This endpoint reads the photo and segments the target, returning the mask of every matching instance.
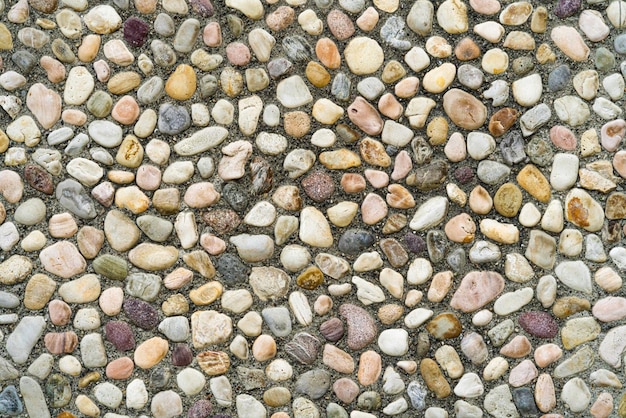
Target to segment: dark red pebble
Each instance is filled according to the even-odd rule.
[[[553,338],[557,335],[559,329],[558,324],[554,318],[548,312],[534,311],[521,313],[518,319],[519,325],[527,332],[535,337],[548,339]]]
[[[131,17],[125,21],[123,31],[123,36],[126,41],[132,46],[136,47],[140,47],[146,42],[150,29],[150,25],[144,21],[140,19],[135,17]]]
[[[133,332],[130,325],[122,321],[110,321],[105,326],[105,330],[106,340],[110,342],[118,351],[127,351],[135,349],[135,342]]]
[[[149,304],[138,299],[129,299],[124,302],[123,307],[125,313],[132,323],[146,330],[150,330],[157,326],[159,319],[157,310]]]

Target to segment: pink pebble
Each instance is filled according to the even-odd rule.
[[[470,0],[469,3],[471,8],[477,13],[485,15],[491,15],[495,14],[499,12],[501,7],[500,3],[496,0]]]
[[[592,309],[593,316],[603,322],[608,322],[620,320],[626,317],[626,298],[610,296],[599,300],[595,303]]]
[[[184,196],[184,201],[190,208],[205,208],[217,202],[220,198],[220,194],[215,189],[212,183],[208,182],[201,182],[190,185]]]
[[[555,344],[550,343],[539,346],[536,350],[535,348],[534,357],[535,362],[539,367],[544,368],[558,360],[562,357],[563,353],[561,348]]]
[[[226,248],[226,244],[225,241],[214,235],[207,233],[203,233],[200,238],[200,243],[203,248],[211,255],[218,255],[224,252]]]
[[[361,212],[364,224],[373,225],[385,218],[388,212],[388,207],[384,199],[380,196],[374,193],[369,193],[365,198],[361,206]]]
[[[66,325],[71,320],[72,311],[69,305],[65,302],[59,299],[55,299],[50,302],[48,306],[49,314],[51,322],[55,325],[60,326]]]
[[[99,81],[101,82],[105,82],[109,80],[110,74],[110,70],[109,66],[107,62],[103,60],[98,60],[100,61],[97,61],[93,64],[94,70]]]
[[[447,158],[452,162],[458,162],[463,161],[466,157],[467,153],[465,140],[462,134],[458,132],[454,132],[450,137],[445,147],[444,148],[444,152]]]
[[[389,183],[389,176],[387,173],[378,170],[366,169],[364,173],[366,178],[374,188],[381,188],[386,187]]]
[[[106,315],[110,316],[114,316],[118,314],[121,310],[124,298],[124,292],[122,288],[118,287],[114,287],[106,289],[102,292],[99,298],[99,305],[102,310]]]
[[[251,54],[249,48],[245,44],[238,42],[233,42],[226,47],[226,52],[227,58],[230,63],[234,65],[240,66],[244,66],[249,63],[251,58]]]
[[[626,151],[618,151],[615,155],[613,159],[613,167],[622,178],[626,178]]]
[[[537,377],[538,373],[537,369],[531,360],[525,360],[511,370],[509,376],[509,384],[514,387],[520,387],[529,383]]]
[[[391,180],[398,181],[405,178],[408,174],[412,168],[412,161],[410,156],[407,151],[403,150],[396,156],[394,165],[394,169],[391,176]]]
[[[397,97],[404,98],[409,98],[414,96],[417,92],[419,88],[419,79],[416,77],[407,77],[396,84],[394,90]]]
[[[626,133],[626,121],[622,119],[618,119],[609,122],[603,125],[601,129],[601,143],[604,148],[608,151],[613,152],[617,150],[623,139]]]
[[[218,22],[211,22],[204,27],[203,34],[203,41],[207,46],[212,47],[219,47],[222,43],[222,37],[221,28]]]
[[[143,165],[138,168],[136,180],[137,185],[141,188],[145,190],[157,190],[161,183],[161,172],[159,168],[155,166],[149,165]]]
[[[575,150],[577,145],[577,141],[576,137],[572,131],[567,128],[563,126],[555,126],[550,129],[549,134],[551,140],[554,145],[559,148],[570,151]]]

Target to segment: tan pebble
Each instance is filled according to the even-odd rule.
[[[168,79],[165,86],[165,92],[172,98],[176,100],[186,100],[192,97],[196,90],[196,76],[195,72],[191,66],[185,64],[181,64],[176,69],[172,75]]]
[[[532,13],[533,7],[531,3],[522,1],[509,4],[506,8],[501,11],[499,18],[500,22],[504,25],[517,26],[524,24]]]
[[[78,57],[80,61],[85,62],[89,62],[93,61],[96,57],[99,51],[101,43],[101,36],[94,34],[89,34],[83,38],[82,42],[78,50]]]
[[[130,186],[117,189],[115,195],[115,203],[118,207],[130,210],[132,213],[137,214],[141,213],[147,210],[150,204],[150,199],[136,186]]]
[[[220,375],[226,373],[230,367],[230,360],[228,356],[225,352],[219,351],[206,351],[198,354],[196,357],[198,364],[205,373],[210,376]]]
[[[308,63],[308,64],[305,70],[305,74],[307,78],[315,87],[322,88],[329,84],[331,80],[330,73],[320,64],[312,61]]]
[[[113,119],[123,125],[130,125],[134,123],[139,117],[140,111],[139,107],[135,99],[131,96],[126,95],[121,98],[115,105],[112,110],[111,115]]]
[[[96,417],[100,415],[100,410],[97,406],[94,401],[85,395],[81,394],[76,397],[75,404],[78,411],[87,416],[92,417]]]
[[[192,301],[195,305],[202,306],[208,305],[218,299],[221,295],[223,291],[223,287],[218,281],[214,281],[205,284],[197,288],[190,291],[189,296]]]
[[[252,348],[252,352],[254,357],[256,361],[263,362],[271,359],[276,356],[277,350],[276,343],[273,337],[269,335],[263,334],[256,338],[253,344]]]
[[[406,71],[400,62],[395,60],[391,60],[386,64],[384,68],[381,76],[381,80],[385,83],[390,84],[395,82],[399,80],[406,75]]]
[[[389,205],[394,208],[403,209],[413,208],[416,204],[412,194],[404,187],[398,184],[393,184],[388,186],[388,192],[389,192],[386,196],[386,200]]]
[[[99,298],[99,304],[100,308],[106,315],[110,316],[114,316],[118,314],[121,310],[124,298],[123,289],[118,287],[112,287],[107,289],[102,292]]]
[[[93,371],[86,374],[78,380],[78,388],[84,388],[88,386],[92,383],[98,382],[100,380],[101,376],[99,372],[97,372]]]
[[[533,37],[529,34],[525,32],[519,31],[511,31],[507,36],[503,44],[504,48],[509,48],[515,50],[529,50],[531,51],[535,49],[535,41]]]
[[[377,353],[373,351],[367,351],[362,353],[359,360],[359,366],[357,375],[359,383],[364,386],[368,386],[374,384],[379,379],[382,369],[382,365],[381,356]]]
[[[551,194],[550,184],[546,178],[537,167],[531,164],[528,164],[519,172],[516,179],[519,185],[531,195],[541,202],[546,203],[550,200]]]
[[[433,36],[427,39],[425,46],[426,51],[432,56],[436,58],[446,58],[452,55],[452,47],[445,38],[438,36]]]
[[[78,232],[78,226],[72,215],[66,212],[61,214],[56,214],[51,217],[48,224],[48,229],[52,237],[57,238],[69,238],[73,236]]]
[[[138,73],[130,71],[125,72],[121,72],[117,73],[112,77],[108,80],[107,87],[109,91],[113,94],[118,95],[124,94],[136,88],[140,85],[141,81],[141,77]]]
[[[24,292],[24,305],[27,309],[34,310],[39,310],[44,308],[52,296],[56,288],[56,282],[44,274],[35,274],[29,279]]]
[[[365,162],[372,165],[382,167],[389,167],[391,164],[391,158],[386,152],[384,145],[380,142],[371,138],[367,137],[361,141],[359,148],[361,156]]]
[[[343,148],[336,151],[332,151],[322,152],[319,156],[319,160],[326,168],[333,169],[337,169],[341,170],[353,167],[357,167],[361,165],[361,161],[358,155],[352,151]]]
[[[477,214],[483,215],[489,213],[493,206],[493,201],[487,190],[481,186],[477,186],[470,192],[469,201],[469,205],[472,210]]]
[[[103,231],[97,229],[91,226],[83,226],[78,232],[77,239],[78,249],[85,258],[92,259],[96,257],[103,245],[105,236]]]
[[[441,302],[446,296],[450,290],[452,286],[453,282],[453,273],[450,271],[436,273],[433,277],[427,295],[428,301],[436,303]]]
[[[453,122],[458,126],[465,129],[472,130],[482,127],[486,120],[487,114],[487,108],[478,99],[470,94],[459,89],[451,89],[443,95],[443,107],[445,112]]]
[[[285,113],[283,119],[285,132],[289,135],[295,138],[300,138],[304,136],[309,132],[311,123],[308,114],[302,111],[294,111]]]
[[[494,357],[486,366],[483,372],[483,378],[488,381],[496,380],[506,373],[508,369],[509,365],[506,359],[502,357]]]
[[[128,357],[121,357],[110,362],[106,367],[106,375],[109,379],[118,380],[123,380],[129,378],[132,374],[134,370],[134,364],[132,360]]]
[[[548,16],[548,12],[545,6],[539,6],[534,11],[531,19],[531,23],[530,27],[532,32],[540,34],[545,33],[547,28]]]
[[[135,0],[134,2],[135,8],[139,13],[144,14],[151,14],[155,12],[157,7],[157,0]]]
[[[160,362],[167,354],[169,346],[167,340],[157,337],[153,337],[143,342],[135,349],[134,356],[134,363],[139,367],[143,369],[150,369]]]
[[[179,212],[180,202],[180,193],[178,189],[174,188],[169,188],[167,189],[160,189],[156,190],[153,196],[153,205],[158,212],[162,214],[173,214]]]
[[[368,7],[359,17],[356,21],[358,27],[362,30],[366,32],[373,30],[376,26],[379,20],[379,15],[374,7]]]
[[[355,366],[354,361],[352,355],[330,344],[326,344],[323,351],[323,356],[322,360],[325,365],[332,369],[341,373],[351,374],[354,370]]]
[[[165,300],[161,306],[163,313],[167,316],[181,315],[187,313],[189,310],[189,305],[185,297],[181,294],[174,294],[169,297]]]
[[[429,138],[429,143],[434,146],[441,145],[445,143],[446,141],[449,127],[446,119],[439,116],[435,117],[428,123],[426,131]]]
[[[87,115],[83,112],[77,109],[67,109],[62,112],[61,117],[64,123],[77,126],[82,126],[86,123],[87,119]]]
[[[556,56],[549,45],[543,42],[537,49],[536,55],[537,61],[541,64],[545,64],[554,63],[556,60]]]
[[[522,194],[519,188],[514,183],[504,183],[497,191],[493,199],[493,203],[496,210],[500,215],[507,217],[515,217],[518,213],[521,207],[522,201]]]

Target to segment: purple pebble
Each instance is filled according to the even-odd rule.
[[[123,35],[125,40],[132,46],[136,47],[140,47],[146,42],[150,27],[146,22],[140,19],[135,17],[131,17],[125,21],[123,31]]]

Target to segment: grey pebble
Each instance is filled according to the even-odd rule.
[[[168,103],[160,105],[158,119],[158,128],[161,133],[172,135],[176,135],[181,133],[190,127],[191,123],[191,118],[187,109],[183,106],[179,106]]]
[[[76,181],[71,179],[67,179],[58,184],[56,190],[56,197],[62,207],[63,207],[82,219],[91,219],[95,218],[97,214],[95,208],[94,202],[89,196],[81,184]]]
[[[285,307],[272,307],[263,309],[261,313],[264,321],[268,326],[273,334],[277,337],[285,337],[292,333],[292,322],[289,310]]]
[[[463,85],[467,87],[475,90],[481,87],[484,81],[484,75],[482,71],[476,67],[470,64],[464,64],[459,67],[457,71],[457,75],[459,82]]]
[[[168,14],[164,13],[160,13],[156,18],[154,22],[154,28],[156,33],[164,37],[172,36],[175,32],[175,25],[173,20]]]
[[[155,102],[160,99],[164,92],[164,83],[163,79],[157,76],[153,76],[141,85],[137,91],[137,98],[140,103],[145,104],[150,104]]]
[[[345,101],[350,98],[351,82],[349,78],[342,72],[338,72],[333,80],[331,88],[331,92],[338,100]]]
[[[403,18],[399,16],[392,16],[386,20],[380,31],[380,34],[384,41],[392,47],[402,51],[407,51],[412,47],[412,43],[406,38],[407,34],[405,30],[405,22]]]
[[[548,86],[551,91],[558,91],[564,89],[570,82],[571,76],[571,72],[569,66],[563,64],[551,71],[548,77]]]
[[[304,373],[297,379],[295,386],[295,391],[306,395],[314,400],[321,398],[329,389],[331,380],[329,371],[321,369],[315,369]]]
[[[19,50],[12,54],[11,59],[15,65],[17,65],[23,74],[24,75],[29,74],[38,62],[37,58],[29,52],[25,50]]]
[[[511,132],[507,133],[503,140],[501,141],[500,146],[502,157],[506,164],[513,165],[523,161],[526,159],[526,154],[524,148],[524,142],[521,134],[515,130]]]
[[[283,39],[282,44],[284,51],[291,60],[298,61],[302,61],[310,59],[314,54],[312,48],[306,39],[301,36],[297,35],[295,36],[288,36]]]
[[[216,268],[224,282],[229,285],[234,285],[238,283],[241,283],[247,280],[249,273],[249,268],[236,256],[228,253],[221,256],[216,263]]]
[[[477,176],[481,181],[490,185],[494,185],[500,183],[506,179],[511,172],[510,168],[503,164],[495,161],[483,160],[478,164],[477,173],[476,171]]]

